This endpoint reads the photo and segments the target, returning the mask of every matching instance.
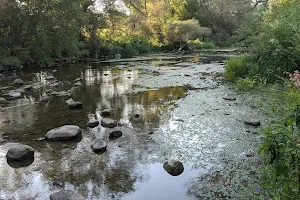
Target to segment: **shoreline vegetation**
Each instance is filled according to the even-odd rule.
[[[268,119],[268,121],[263,127],[260,135],[261,141],[259,153],[262,155],[261,178],[261,184],[266,194],[254,194],[255,199],[264,199],[268,198],[275,199],[300,199],[300,92],[300,75],[298,70],[300,69],[300,28],[299,23],[300,17],[298,13],[300,6],[300,2],[296,0],[287,0],[285,1],[277,1],[270,5],[269,9],[265,11],[260,22],[240,30],[241,43],[247,51],[247,55],[229,59],[225,67],[225,77],[239,92],[257,92],[268,96],[265,100],[259,100],[263,111]]]

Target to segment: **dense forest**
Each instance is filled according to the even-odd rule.
[[[0,7],[0,53],[0,66],[4,69],[29,65],[44,66],[50,66],[59,61],[74,60],[89,58],[104,59],[114,57],[117,53],[124,57],[129,57],[137,54],[149,52],[209,48],[233,45],[236,40],[235,35],[238,28],[247,24],[256,22],[260,19],[262,10],[266,8],[264,1],[258,1],[254,4],[251,0],[244,1],[236,0],[229,1],[221,0],[128,0],[121,1],[113,0],[40,0],[2,0]]]

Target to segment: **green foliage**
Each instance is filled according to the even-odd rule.
[[[264,161],[262,169],[262,182],[264,187],[271,199],[280,199],[284,200],[293,199],[299,199],[300,191],[300,147],[300,91],[296,88],[288,88],[285,92],[281,92],[279,97],[277,99],[276,103],[270,106],[271,110],[269,115],[275,117],[272,119],[277,121],[277,123],[273,123],[263,129],[262,142],[260,153],[264,156]]]
[[[253,63],[249,57],[236,57],[228,60],[225,67],[225,77],[228,81],[232,82],[236,82],[237,79],[241,78],[252,77],[256,75],[258,67],[255,63]]]
[[[297,69],[299,69],[300,63],[300,17],[299,13],[300,7],[300,2],[297,0],[289,0],[282,4],[279,1],[273,4],[272,9],[267,11],[263,17],[261,23],[254,23],[239,30],[239,40],[243,46],[249,48],[248,52],[252,55],[252,59],[257,63],[259,67],[258,71],[260,75],[266,78],[270,82],[276,81],[280,78],[285,76],[286,72],[292,72]]]

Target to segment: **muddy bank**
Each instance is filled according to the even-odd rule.
[[[224,57],[203,57],[195,54],[182,57],[172,55],[136,60],[121,60],[117,63],[103,64],[74,65],[66,66],[52,70],[40,71],[36,69],[28,69],[17,75],[29,84],[38,85],[31,92],[23,91],[23,87],[13,88],[12,83],[15,78],[6,78],[1,84],[1,95],[7,98],[8,104],[1,109],[0,124],[0,171],[0,198],[9,199],[48,199],[50,194],[57,189],[73,190],[87,199],[203,199],[234,198],[239,199],[252,193],[252,187],[259,190],[257,167],[260,163],[256,153],[258,146],[257,132],[259,127],[245,125],[244,120],[264,120],[258,113],[255,96],[235,94],[222,80]],[[14,168],[8,165],[5,156],[12,143],[22,143],[32,146],[35,150],[35,157],[33,163],[26,167]],[[51,142],[34,140],[44,136],[49,130],[67,124],[79,125],[83,129],[81,140],[66,142]],[[118,126],[113,129],[97,125],[93,128],[86,127],[91,115],[100,122],[103,118],[101,114],[104,109],[112,110],[109,117],[117,121]],[[164,163],[171,159],[182,161],[184,169],[179,176],[171,176],[163,167]],[[106,151],[99,154],[94,153],[91,145],[96,138],[102,138],[107,144]],[[82,103],[83,108],[71,110],[65,102],[71,98]],[[21,91],[21,97],[14,99],[5,96],[12,89]],[[112,140],[109,133],[115,129],[122,131],[121,137]],[[224,100],[225,94],[230,94],[237,100]],[[55,77],[56,81],[49,83],[45,77]],[[40,102],[41,97],[47,96],[47,102]]]

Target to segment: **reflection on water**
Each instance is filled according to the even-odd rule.
[[[146,193],[159,188],[159,193],[148,197],[162,197],[166,199],[169,192],[173,189],[178,190],[172,195],[178,199],[184,199],[185,194],[184,183],[190,175],[179,177],[177,182],[163,170],[162,165],[157,163],[149,164],[147,157],[155,148],[155,143],[148,133],[156,129],[169,119],[169,109],[174,105],[172,100],[184,97],[188,87],[172,87],[149,90],[144,92],[132,93],[133,86],[139,75],[139,71],[122,66],[105,66],[96,64],[91,66],[72,65],[59,68],[55,71],[49,70],[27,69],[20,77],[33,85],[33,91],[23,93],[21,99],[9,99],[9,104],[0,112],[0,131],[6,138],[6,143],[0,147],[0,199],[47,199],[52,191],[59,188],[69,189],[77,191],[88,199],[114,199],[118,198],[133,199],[146,199],[141,197]],[[92,129],[84,128],[82,140],[77,142],[56,143],[38,142],[33,139],[45,136],[48,130],[67,124],[74,124],[85,128],[90,114],[95,114],[101,121],[101,110],[107,108],[112,109],[111,117],[120,123],[123,135],[120,139],[113,141],[108,141],[108,129],[99,126]],[[35,158],[32,164],[26,167],[13,168],[6,163],[5,155],[11,144],[7,142],[20,142],[31,146],[36,149]],[[100,155],[94,154],[89,146],[95,137],[103,137],[108,143],[107,151]],[[65,101],[70,98],[83,102],[83,109],[77,110],[70,110],[66,105]],[[72,91],[71,96],[63,96],[49,95],[49,91]],[[38,103],[40,97],[48,95],[49,103]],[[78,78],[82,78],[82,86],[72,87]],[[48,76],[55,76],[58,81],[49,83]],[[160,181],[167,184],[166,188],[160,188]],[[4,84],[5,86],[12,82],[9,78]],[[6,94],[9,90],[2,89],[1,93]],[[146,187],[150,187],[153,189],[148,191]],[[58,180],[62,184],[55,184]],[[189,169],[184,173],[190,173]],[[149,184],[144,185],[148,180]]]

